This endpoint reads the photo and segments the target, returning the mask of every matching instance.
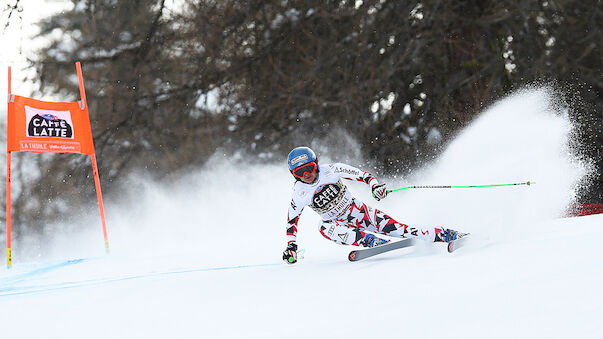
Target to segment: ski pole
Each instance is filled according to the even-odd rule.
[[[496,187],[507,186],[528,185],[532,185],[536,182],[527,181],[529,182],[515,183],[501,184],[479,185],[466,185],[462,186],[442,185],[435,185],[413,186],[409,186],[396,189],[388,190],[387,191],[388,194],[392,192],[398,191],[406,189],[430,188],[475,188]]]

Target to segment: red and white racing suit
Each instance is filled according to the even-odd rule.
[[[347,187],[343,184],[342,179],[361,181],[372,187],[378,184],[378,180],[370,174],[348,165],[339,163],[319,165],[318,177],[314,183],[309,184],[299,181],[295,183],[291,202],[288,214],[287,237],[288,244],[296,241],[298,219],[305,206],[309,206],[321,216],[323,220],[319,224],[319,231],[326,238],[340,244],[353,245],[358,246],[365,235],[366,231],[395,237],[412,238],[417,238],[427,241],[442,241],[438,235],[445,228],[429,228],[406,225],[398,222],[383,212],[367,205],[352,196]]]

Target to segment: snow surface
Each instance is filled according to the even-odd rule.
[[[165,187],[133,176],[131,194],[106,202],[111,254],[105,257],[97,209],[74,225],[50,225],[46,236],[20,238],[14,242],[14,267],[0,269],[0,332],[3,338],[355,338],[603,338],[603,274],[599,244],[603,215],[574,218],[560,218],[592,171],[587,162],[577,161],[567,147],[572,129],[550,91],[535,88],[513,95],[492,106],[451,143],[440,158],[404,180],[384,179],[392,188],[405,185],[461,185],[535,181],[537,185],[480,189],[434,189],[398,191],[379,203],[371,199],[366,185],[348,183],[356,196],[405,223],[446,226],[473,233],[470,244],[450,255],[442,244],[422,244],[355,263],[346,261],[350,247],[337,245],[322,238],[317,231],[318,216],[308,209],[301,215],[298,242],[307,252],[299,264],[288,266],[279,259],[285,244],[285,219],[293,182],[283,160],[282,165],[246,166],[239,160],[214,158],[207,167],[183,177],[176,186]],[[342,153],[336,150],[320,155],[322,162],[345,160]]]

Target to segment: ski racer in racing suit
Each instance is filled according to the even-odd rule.
[[[372,247],[380,245],[388,241],[378,237],[372,233],[403,238],[416,238],[431,242],[448,242],[456,239],[458,232],[450,229],[434,227],[420,227],[403,224],[395,220],[383,212],[369,206],[352,196],[342,179],[364,182],[371,187],[373,196],[378,201],[386,197],[387,193],[385,184],[380,184],[374,176],[357,168],[341,163],[319,165],[315,154],[309,147],[297,147],[291,151],[288,157],[289,168],[296,180],[288,213],[287,235],[287,247],[283,254],[283,260],[290,264],[297,262],[297,246],[296,241],[298,220],[305,206],[309,206],[321,216],[322,220],[319,224],[319,231],[326,238],[339,244]]]

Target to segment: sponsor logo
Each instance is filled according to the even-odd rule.
[[[336,215],[336,217],[341,217],[344,213],[348,212],[349,208],[351,204],[350,199],[344,195],[341,201],[334,209],[335,212],[339,212]]]
[[[310,206],[315,211],[321,215],[326,220],[332,219],[337,216],[342,215],[348,210],[351,203],[351,198],[345,185],[340,180],[334,183],[319,185],[314,192]]]
[[[329,228],[328,232],[326,233],[330,236],[328,237],[332,237],[334,232],[335,226],[336,225],[331,225]]]
[[[71,113],[68,111],[54,111],[39,109],[27,106],[25,106],[27,133],[25,134],[29,137],[35,137],[54,138],[73,139],[73,124],[71,118]]]
[[[301,155],[296,157],[291,160],[291,164],[294,165],[304,160],[306,160],[308,159],[308,155],[307,154],[303,154]]]
[[[337,198],[341,190],[339,186],[335,184],[328,184],[324,185],[320,185],[315,192],[313,199],[313,205],[321,209],[326,207],[330,203]]]
[[[347,169],[339,167],[336,167],[335,169],[335,173],[344,173],[352,175],[359,176],[360,174],[361,173],[357,170]]]
[[[348,233],[344,233],[342,234],[338,234],[338,235],[342,241],[343,242],[345,243],[346,242],[348,237]]]

